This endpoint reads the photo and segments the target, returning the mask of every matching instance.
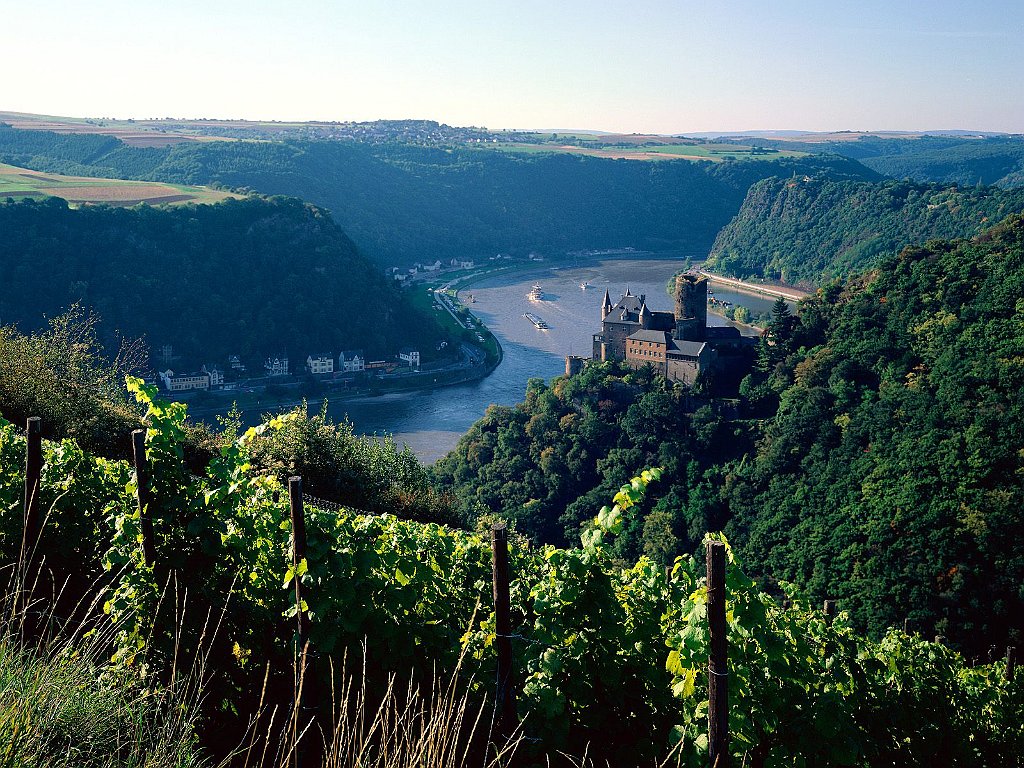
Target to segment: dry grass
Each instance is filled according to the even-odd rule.
[[[43,766],[55,768],[300,768],[456,768],[470,764],[484,768],[507,767],[521,741],[518,734],[488,745],[492,714],[486,700],[472,700],[461,678],[461,664],[448,676],[435,675],[426,689],[391,675],[382,691],[367,690],[364,660],[355,674],[329,672],[321,677],[342,681],[330,693],[330,721],[320,723],[304,707],[258,706],[243,744],[222,744],[218,763],[202,755],[197,745],[201,726],[199,714],[209,676],[203,651],[190,661],[175,655],[175,665],[166,684],[140,679],[136,669],[125,669],[110,662],[116,627],[97,608],[104,594],[98,587],[70,612],[74,618],[59,621],[46,607],[62,602],[59,593],[37,599],[30,597],[47,578],[38,576],[30,584],[19,578],[21,566],[4,569],[12,581],[0,603],[0,768]],[[176,597],[171,583],[162,604],[183,612],[187,600]],[[204,632],[207,648],[217,631],[217,615],[210,611]],[[301,702],[308,680],[299,674],[296,699]],[[45,562],[37,571],[45,575]]]
[[[4,617],[0,625],[0,767],[37,766],[51,768],[200,768],[206,764],[195,745],[195,728],[198,718],[199,678],[183,675],[172,686],[160,688],[138,678],[137,674],[108,664],[114,626],[91,605],[80,605],[79,618],[55,627],[57,619],[44,608],[54,600],[30,600],[29,592],[14,578],[2,601]]]

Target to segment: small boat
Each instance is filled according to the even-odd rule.
[[[533,324],[535,328],[542,330],[548,330],[549,328],[548,324],[543,319],[532,313],[525,313],[524,316]]]
[[[580,284],[580,289],[585,290],[593,286],[587,281],[585,281]]]
[[[476,300],[474,295],[472,294],[468,294],[467,299],[468,299],[468,303],[476,303]]]
[[[542,301],[544,296],[542,288],[540,284],[534,284],[528,296],[531,301]]]

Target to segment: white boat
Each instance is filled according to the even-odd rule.
[[[580,284],[580,289],[585,290],[593,286],[587,281],[585,281]]]
[[[534,284],[528,296],[531,301],[542,301],[544,296],[542,288],[540,284]]]
[[[524,315],[534,326],[536,329],[545,330],[549,329],[548,324],[538,316],[532,313],[525,313]]]

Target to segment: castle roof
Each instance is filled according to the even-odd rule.
[[[737,339],[741,338],[741,333],[739,329],[733,326],[708,326],[706,329],[706,337],[710,340],[716,340]]]
[[[664,345],[668,344],[668,335],[665,331],[649,330],[639,330],[627,337],[632,340],[658,343]]]
[[[635,313],[639,313],[641,307],[644,304],[643,297],[639,297],[633,296],[628,293],[621,297],[618,303],[614,306],[613,310],[625,310],[632,314]]]
[[[620,315],[610,314],[604,319],[603,323],[608,324],[634,326],[638,328],[640,324],[637,319],[629,317],[629,313],[625,312],[626,317],[624,318]]]
[[[674,353],[678,355],[690,357],[698,357],[706,345],[705,342],[690,341],[671,339],[669,340],[668,355],[671,357]]]

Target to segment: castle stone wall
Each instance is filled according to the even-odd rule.
[[[704,341],[706,337],[707,315],[707,286],[708,282],[706,277],[689,274],[681,274],[676,277],[675,299],[676,338],[689,341]]]

